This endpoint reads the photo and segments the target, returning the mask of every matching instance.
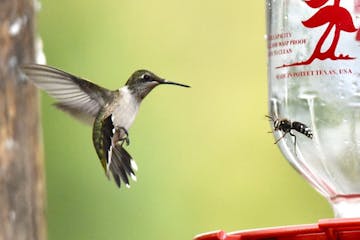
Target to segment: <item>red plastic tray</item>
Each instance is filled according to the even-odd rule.
[[[245,230],[231,233],[227,233],[221,230],[198,235],[193,239],[198,240],[360,240],[360,218],[350,218],[348,219],[325,219],[321,220],[316,224],[298,225],[269,228]]]

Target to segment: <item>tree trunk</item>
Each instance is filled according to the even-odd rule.
[[[34,16],[36,0],[0,0],[0,240],[46,240],[44,168],[42,145],[40,134],[39,107],[37,89],[24,79],[18,68],[21,64],[35,62]]]

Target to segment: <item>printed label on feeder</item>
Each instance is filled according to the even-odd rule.
[[[268,38],[268,49],[269,57],[281,55],[284,55],[293,53],[293,47],[297,45],[306,44],[307,40],[307,39],[304,38],[300,39],[294,39],[292,38],[292,34],[289,32],[285,32],[287,33],[282,33],[271,35]]]
[[[353,74],[360,64],[360,20],[358,15],[360,11],[360,1],[351,2],[350,0],[309,0],[305,1],[296,0],[272,1],[272,11],[276,11],[277,4],[279,8],[287,11],[280,11],[276,14],[272,14],[271,25],[268,26],[270,31],[267,37],[268,43],[268,56],[272,62],[272,69],[278,69],[276,79],[289,78],[310,77],[336,75]]]

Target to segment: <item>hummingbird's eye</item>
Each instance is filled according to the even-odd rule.
[[[142,75],[142,78],[147,81],[150,81],[151,80],[151,76],[148,74],[146,73]]]

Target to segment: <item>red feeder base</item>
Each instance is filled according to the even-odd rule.
[[[198,240],[360,240],[360,218],[340,218],[338,219],[327,219],[319,220],[318,224],[312,224],[288,226],[269,228],[244,230],[230,233],[226,233],[223,231],[216,231],[198,235],[193,239]]]

